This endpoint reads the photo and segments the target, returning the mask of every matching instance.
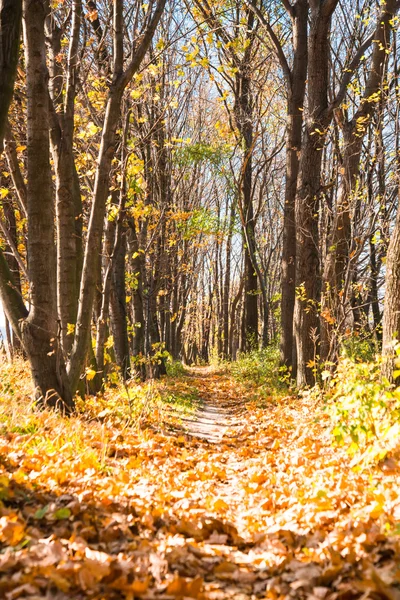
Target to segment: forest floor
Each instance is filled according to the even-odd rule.
[[[17,368],[0,377],[0,599],[13,600],[20,598],[65,600],[70,599],[236,599],[307,599],[311,600],[400,599],[400,471],[398,461],[392,457],[371,468],[355,465],[343,449],[332,446],[328,415],[320,401],[312,396],[297,397],[268,394],[253,385],[235,381],[228,372],[199,367],[177,377],[147,385],[140,413],[130,420],[127,416],[140,392],[137,385],[115,400],[112,390],[87,404],[82,415],[65,419],[54,413],[32,409]],[[120,406],[125,397],[126,412]]]

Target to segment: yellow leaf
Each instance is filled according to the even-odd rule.
[[[95,377],[96,373],[96,371],[92,369],[88,368],[90,369],[87,369],[85,375],[86,373],[86,377],[89,381],[91,380]]]
[[[15,546],[24,538],[25,534],[25,524],[18,520],[18,515],[11,515],[5,516],[0,519],[0,540],[8,545]]]
[[[370,510],[370,514],[371,518],[376,519],[380,517],[384,512],[384,507],[382,503],[378,502],[374,502]]]
[[[217,511],[221,510],[226,511],[229,507],[229,506],[222,498],[218,498],[214,503],[214,510]]]

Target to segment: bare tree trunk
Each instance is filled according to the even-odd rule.
[[[133,364],[133,370],[143,381],[146,377],[146,373],[144,361],[145,357],[145,326],[144,309],[143,286],[143,275],[144,271],[142,263],[143,255],[139,250],[139,244],[136,226],[132,219],[131,224],[131,238],[129,248],[129,252],[132,256],[131,267],[135,277],[137,279],[136,288],[132,292],[133,318],[132,348]]]
[[[126,243],[125,231],[122,235],[121,243],[116,255],[112,278],[110,302],[110,323],[114,341],[114,348],[116,361],[120,369],[123,380],[129,379],[130,375],[130,353],[127,329],[126,294],[125,283],[125,265]]]
[[[74,173],[75,167],[73,152],[74,109],[78,71],[78,52],[82,10],[81,0],[74,0],[72,14],[72,29],[68,56],[67,77],[64,107],[60,119],[59,137],[57,145],[54,149],[56,180],[57,247],[57,275],[58,297],[58,312],[61,324],[63,350],[67,355],[72,349],[73,335],[68,335],[68,323],[73,326],[76,322],[78,303],[78,293],[76,273],[79,269],[77,260],[78,256],[77,248],[78,240],[76,234],[76,211],[75,206],[80,204],[80,189],[76,185]]]
[[[231,264],[232,242],[233,231],[236,211],[236,205],[232,202],[230,214],[229,229],[227,234],[225,268],[225,276],[223,292],[223,358],[227,359],[231,357],[229,342],[229,313],[230,299],[231,277]]]
[[[18,245],[17,234],[17,224],[13,205],[10,199],[6,197],[2,200],[2,204],[5,220],[5,226],[9,233],[13,247],[17,249]],[[6,242],[6,260],[13,278],[15,289],[22,297],[21,281],[20,268],[17,260],[13,253],[12,249]],[[12,340],[10,334],[10,352],[22,352],[22,348],[21,343],[17,335],[13,331]],[[9,324],[8,319],[7,322]]]
[[[44,30],[45,8],[43,0],[24,0],[24,36],[27,79],[27,180],[28,243],[30,292],[30,307],[29,315],[22,327],[23,342],[31,364],[33,380],[42,402],[51,406],[58,406],[68,411],[74,408],[73,399],[59,342],[59,334],[57,322],[56,276],[54,222],[49,143],[49,114]]]
[[[101,304],[101,308],[97,320],[96,343],[96,360],[97,370],[101,380],[104,380],[105,370],[105,344],[108,332],[108,324],[110,300],[112,276],[114,257],[114,249],[118,244],[116,237],[118,234],[116,223],[111,220],[107,220],[104,238],[103,249],[103,264],[101,281],[102,285]]]
[[[255,227],[252,197],[252,167],[253,135],[251,99],[251,86],[249,72],[239,74],[238,80],[239,94],[236,100],[236,121],[244,142],[244,157],[242,169],[241,198],[241,217],[244,236],[245,278],[244,292],[245,296],[244,315],[244,321],[245,335],[242,341],[244,345],[242,350],[248,350],[258,345],[258,280],[253,258],[255,259]],[[245,64],[241,69],[249,70],[251,65]]]
[[[322,152],[326,134],[326,129],[331,119],[331,113],[328,109],[328,77],[330,53],[330,30],[332,14],[337,4],[337,0],[328,3],[319,1],[313,3],[308,41],[308,99],[306,127],[301,156],[296,204],[296,282],[297,294],[295,304],[295,328],[297,355],[297,382],[298,386],[311,385],[315,382],[314,374],[315,362],[319,354],[319,324],[318,307],[321,286],[319,268],[319,238],[318,221]]]
[[[240,332],[238,326],[237,328],[238,316],[237,311],[239,303],[242,297],[244,286],[244,278],[242,278],[240,282],[239,288],[237,293],[232,301],[230,313],[230,319],[229,342],[229,350],[232,360],[235,360],[236,356],[236,350],[239,346],[239,342]]]
[[[281,342],[280,346],[281,358],[281,364],[287,367],[292,367],[292,375],[296,377],[296,347],[294,342],[293,327],[295,300],[296,260],[296,228],[295,205],[300,155],[302,139],[303,111],[308,58],[307,39],[308,0],[299,0],[293,7],[292,17],[293,39],[293,51],[294,55],[290,81],[287,77],[288,99],[287,103],[288,115],[287,126],[285,200],[283,216],[282,274],[281,293]]]
[[[2,151],[8,112],[13,96],[15,79],[19,55],[20,36],[22,13],[22,0],[1,0],[0,5],[0,155]]]
[[[395,225],[390,240],[386,261],[386,287],[383,320],[383,333],[382,350],[383,356],[382,373],[391,383],[394,378],[393,373],[397,365],[395,365],[396,353],[394,347],[396,343],[400,341],[400,209],[399,207]],[[400,379],[397,377],[396,382]]]

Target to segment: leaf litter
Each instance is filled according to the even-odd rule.
[[[228,374],[202,368],[168,385],[197,391],[200,400],[194,412],[176,414],[173,406],[162,413],[149,411],[141,428],[115,420],[72,418],[67,420],[49,413],[36,413],[35,431],[14,426],[14,431],[4,430],[0,442],[0,598],[15,600],[19,598],[64,600],[69,599],[218,599],[400,600],[400,469],[395,455],[375,466],[354,467],[344,449],[332,446],[327,419],[315,397],[273,397],[262,405],[254,399],[257,390],[238,384]]]

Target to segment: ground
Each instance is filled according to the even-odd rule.
[[[148,384],[140,412],[130,419],[110,401],[113,391],[87,405],[83,416],[66,419],[52,413],[33,411],[24,397],[17,374],[14,381],[1,381],[3,407],[0,446],[0,598],[65,599],[237,599],[400,599],[400,471],[396,460],[390,457],[376,466],[361,468],[340,448],[333,446],[328,417],[320,398],[270,394],[258,387],[234,380],[229,373],[209,368],[197,368],[158,384]],[[131,412],[139,391],[134,387],[126,390],[126,402]]]

